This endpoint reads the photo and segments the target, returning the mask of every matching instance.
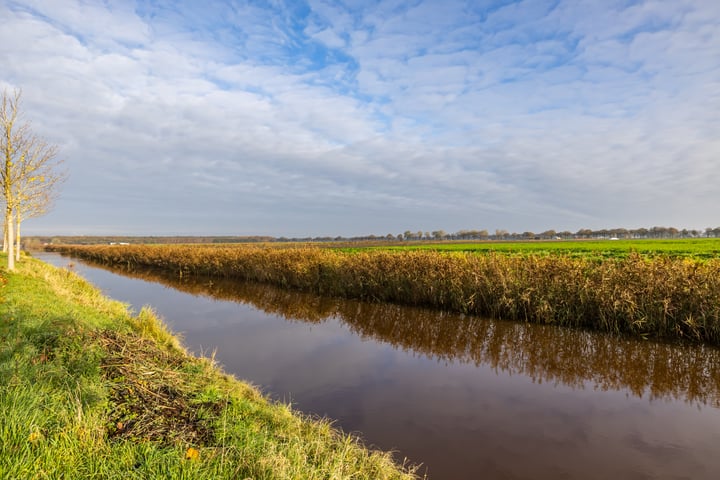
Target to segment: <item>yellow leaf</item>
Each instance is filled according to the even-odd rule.
[[[196,449],[192,447],[189,447],[186,452],[185,454],[185,458],[189,460],[198,460],[199,458],[199,454],[200,452]]]

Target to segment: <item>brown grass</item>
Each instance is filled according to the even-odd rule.
[[[427,252],[423,251],[363,251],[350,253],[320,248],[264,248],[260,246],[207,247],[200,249],[189,246],[103,246],[59,247],[59,251],[110,265],[149,266],[184,275],[207,275],[262,282],[326,295],[431,307],[446,310],[514,320],[564,325],[663,338],[679,337],[720,345],[720,260],[677,259],[664,256],[646,257],[633,253],[626,258],[580,258],[557,255],[520,255]]]
[[[180,443],[205,446],[214,443],[214,430],[206,418],[202,418],[203,409],[219,412],[226,406],[219,402],[203,404],[191,403],[190,387],[195,386],[189,381],[191,375],[182,375],[182,368],[191,362],[190,357],[178,351],[158,348],[154,341],[138,334],[120,334],[111,330],[97,332],[96,340],[106,353],[101,365],[103,376],[110,386],[108,399],[112,407],[109,412],[107,430],[110,438],[120,437],[153,441],[169,445]]]

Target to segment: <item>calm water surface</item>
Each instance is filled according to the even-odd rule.
[[[250,284],[204,279],[177,279],[150,272],[123,273],[72,260],[74,269],[111,297],[129,303],[135,311],[150,304],[174,331],[183,334],[186,346],[197,353],[215,353],[225,370],[254,383],[273,398],[291,402],[298,410],[331,418],[346,431],[360,432],[367,443],[423,465],[429,479],[720,479],[720,349],[620,339],[596,333],[459,316],[399,306],[329,299]],[[66,267],[71,260],[53,253],[36,256],[56,266]]]

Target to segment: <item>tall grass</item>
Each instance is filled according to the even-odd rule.
[[[190,246],[105,246],[59,247],[61,252],[111,265],[155,267],[182,275],[199,274],[262,282],[327,295],[422,306],[505,319],[580,327],[659,338],[683,338],[720,345],[720,259],[698,260],[665,256],[643,256],[633,253],[623,258],[572,257],[561,255],[509,255],[490,253],[482,255],[464,252],[393,251],[375,250],[348,252],[319,248],[265,248],[256,246],[197,248]]]

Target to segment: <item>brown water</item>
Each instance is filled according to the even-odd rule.
[[[128,273],[91,266],[73,259],[74,269],[114,298],[130,303],[135,310],[151,304],[175,332],[182,332],[187,346],[195,352],[217,352],[216,357],[226,370],[261,387],[270,396],[293,403],[298,410],[335,419],[344,430],[359,432],[368,444],[397,451],[397,457],[423,464],[430,479],[675,479],[720,479],[720,350],[708,347],[639,341],[590,332],[476,318],[399,306],[330,299],[252,284],[204,279],[178,279],[151,272]],[[40,254],[41,259],[61,267],[71,260],[54,254]]]

